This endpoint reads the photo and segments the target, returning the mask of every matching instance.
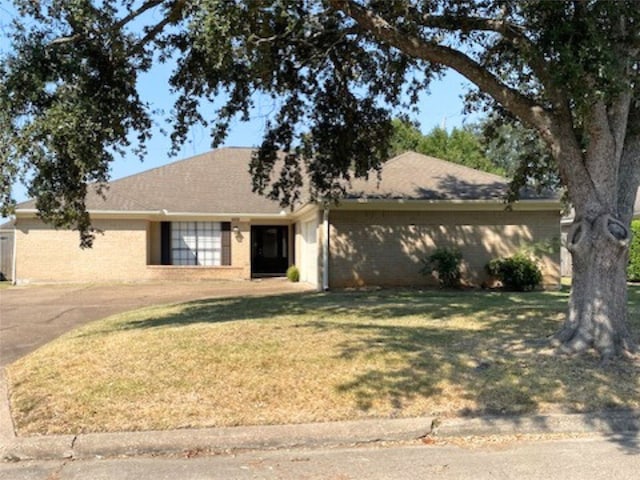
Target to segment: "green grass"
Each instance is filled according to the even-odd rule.
[[[579,412],[611,408],[640,408],[640,366],[627,361],[601,368],[595,355],[572,358],[557,356],[545,340],[559,328],[566,306],[567,292],[510,293],[475,291],[448,292],[440,291],[381,291],[369,292],[316,293],[247,298],[214,299],[140,310],[102,320],[70,333],[8,367],[12,411],[19,434],[64,433],[290,423],[381,417],[401,417],[427,415],[511,414],[560,411]],[[638,312],[640,289],[631,286],[631,316],[635,333],[640,330]]]

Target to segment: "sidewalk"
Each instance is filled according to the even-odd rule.
[[[515,417],[482,417],[445,419],[441,421],[432,417],[401,419],[383,419],[310,424],[216,428],[190,430],[108,433],[30,437],[15,437],[9,409],[4,371],[0,369],[0,460],[7,461],[104,458],[163,455],[210,454],[252,450],[271,450],[296,447],[300,448],[343,447],[370,443],[410,441],[430,436],[439,438],[477,436],[529,434],[576,434],[585,433],[632,436],[637,444],[640,440],[640,411],[618,411],[583,414],[534,415]]]

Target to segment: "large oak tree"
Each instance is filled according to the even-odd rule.
[[[251,168],[257,190],[289,203],[296,200],[301,183],[300,166],[306,167],[316,196],[323,200],[340,196],[345,180],[377,170],[387,156],[392,114],[417,107],[418,94],[445,69],[456,70],[478,88],[470,98],[494,108],[537,131],[550,150],[577,214],[568,242],[575,266],[568,318],[557,339],[567,350],[578,351],[593,347],[606,359],[635,348],[627,322],[625,271],[633,206],[640,177],[640,88],[638,84],[640,49],[640,11],[636,1],[370,0],[14,0],[21,14],[11,31],[13,51],[0,61],[0,128],[3,206],[12,205],[11,186],[16,178],[25,177],[43,220],[79,229],[83,244],[91,244],[90,221],[83,202],[88,183],[107,181],[110,161],[133,144],[142,152],[151,127],[152,107],[143,103],[136,89],[138,76],[157,62],[172,58],[177,64],[169,85],[178,96],[173,115],[173,140],[178,146],[194,124],[211,125],[214,142],[223,139],[233,117],[248,119],[256,92],[273,96],[275,110]],[[268,182],[277,148],[290,153],[276,182]],[[222,101],[223,107],[212,113],[209,100]]]

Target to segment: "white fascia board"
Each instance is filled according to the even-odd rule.
[[[190,219],[195,220],[199,219],[212,220],[219,220],[223,221],[231,218],[243,221],[249,221],[253,219],[258,220],[292,220],[292,215],[282,211],[278,213],[248,213],[244,212],[232,213],[218,213],[180,212],[164,211],[160,213],[161,219]]]
[[[164,209],[159,211],[155,210],[151,211],[133,211],[111,210],[88,210],[92,219],[144,219],[158,221],[176,219],[187,219],[226,220],[233,218],[239,218],[248,220],[253,219],[292,220],[292,215],[282,211],[278,213],[268,214],[258,213],[226,213],[222,214],[213,212],[209,213],[201,212],[175,212]],[[37,209],[21,209],[16,211],[16,218],[31,218],[36,217]]]
[[[548,211],[560,210],[563,204],[558,200],[521,200],[514,203],[509,206],[502,201],[472,200],[417,200],[397,199],[393,200],[379,199],[349,199],[340,201],[337,205],[331,208],[337,210],[392,210],[396,211],[407,210],[456,211],[468,210],[479,211],[483,210],[498,211],[502,211],[508,208],[515,211],[550,210]]]
[[[318,215],[322,210],[319,204],[315,202],[308,202],[293,212],[292,217],[295,221],[306,221],[311,218]],[[333,206],[330,208],[333,209]]]
[[[101,210],[93,211],[89,210],[89,213],[92,218],[130,218],[135,219],[144,218],[148,218],[152,216],[156,216],[161,214],[161,212],[155,211],[115,211]],[[38,210],[36,209],[17,209],[15,212],[16,218],[34,218],[37,216]]]

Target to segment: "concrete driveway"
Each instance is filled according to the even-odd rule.
[[[268,295],[307,291],[312,290],[308,285],[289,282],[284,278],[251,281],[155,283],[95,285],[39,285],[12,287],[0,290],[0,367],[5,366],[72,329],[89,322],[114,314],[146,306],[218,297]]]

